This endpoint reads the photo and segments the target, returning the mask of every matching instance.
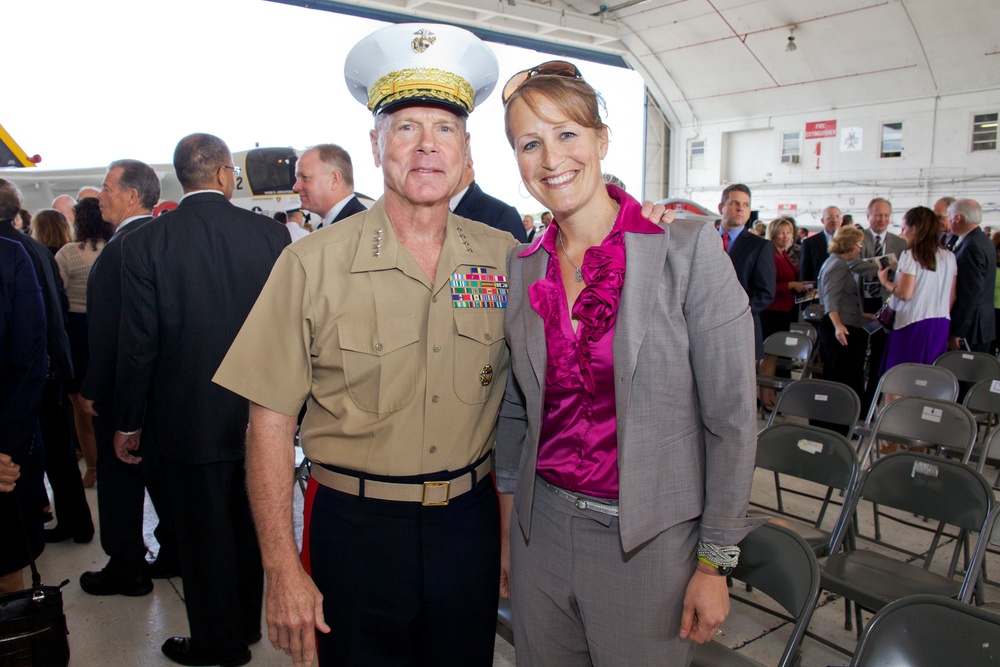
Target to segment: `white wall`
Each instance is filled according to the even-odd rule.
[[[777,216],[779,205],[796,205],[795,218],[804,225],[818,225],[821,209],[834,204],[864,224],[867,201],[876,196],[888,198],[894,206],[893,224],[899,225],[903,211],[917,205],[932,205],[941,196],[971,197],[984,207],[984,224],[1000,229],[1000,150],[970,152],[973,115],[1000,111],[1000,89],[969,94],[840,109],[808,114],[799,113],[675,128],[671,150],[671,191],[662,195],[692,199],[715,210],[722,188],[736,177],[745,177],[753,193],[753,206],[765,221]],[[880,158],[882,123],[903,122],[903,154],[899,158]],[[797,164],[781,164],[782,133],[800,131],[801,161]],[[837,137],[805,140],[806,123],[832,120],[837,122]],[[688,170],[688,146],[691,139],[706,140],[704,169]],[[841,130],[854,127],[862,129],[862,146],[858,152],[841,151]]]

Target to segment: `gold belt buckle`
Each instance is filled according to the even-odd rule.
[[[450,488],[450,481],[427,481],[423,483],[423,493],[421,503],[424,506],[432,507],[439,506],[446,506],[449,504]],[[439,487],[444,487],[445,492],[443,501],[428,501],[427,498],[429,488],[437,488]]]

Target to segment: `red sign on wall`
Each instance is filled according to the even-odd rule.
[[[777,208],[778,212],[797,212],[797,204],[779,204]]]
[[[835,137],[837,133],[837,124],[835,120],[830,121],[824,121],[808,123],[806,125],[805,140],[813,139]]]

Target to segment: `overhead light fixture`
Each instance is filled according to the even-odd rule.
[[[790,28],[790,33],[787,39],[788,40],[785,51],[789,52],[797,51],[797,46],[795,40],[794,31],[795,27]]]

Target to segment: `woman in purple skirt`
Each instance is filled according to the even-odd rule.
[[[907,248],[900,257],[896,269],[895,282],[888,280],[889,267],[878,272],[879,280],[891,294],[889,304],[896,312],[894,328],[889,334],[880,374],[901,363],[920,363],[929,364],[946,351],[951,306],[955,302],[957,266],[954,254],[941,246],[939,224],[932,210],[922,206],[911,209],[904,215],[901,236],[908,241]]]

